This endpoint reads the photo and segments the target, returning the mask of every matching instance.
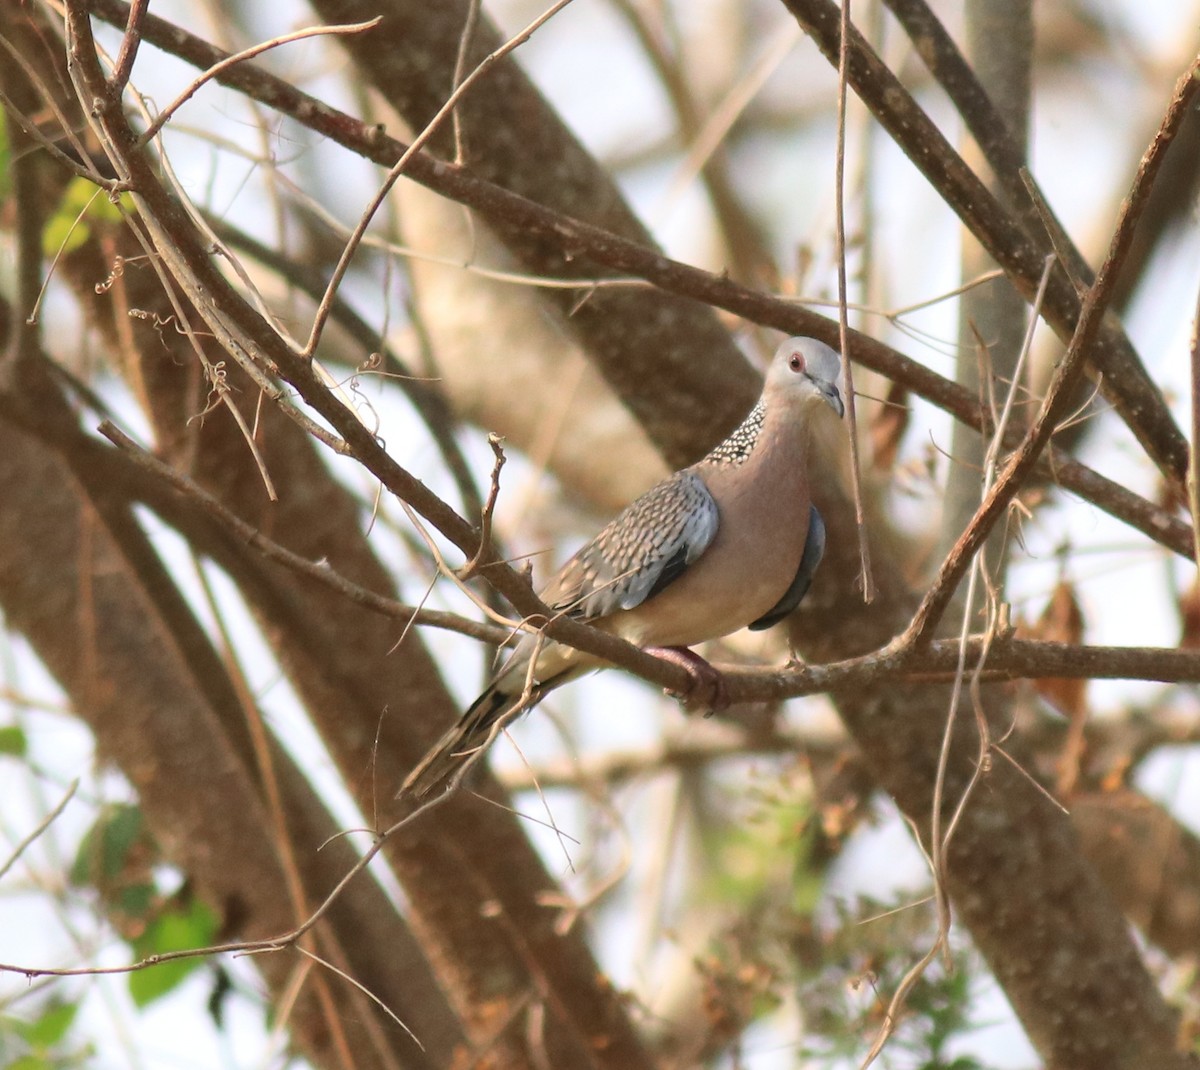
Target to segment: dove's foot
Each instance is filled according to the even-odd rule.
[[[705,709],[706,717],[729,706],[730,702],[727,692],[724,676],[707,661],[687,647],[651,647],[645,648],[646,652],[679,666],[687,672],[690,678],[689,687],[679,695],[687,709]]]

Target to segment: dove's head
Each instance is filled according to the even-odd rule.
[[[815,339],[806,337],[794,337],[783,342],[777,350],[767,371],[764,393],[765,399],[781,398],[786,406],[796,405],[820,398],[830,405],[840,418],[845,411],[838,383],[841,369],[841,360],[837,352],[827,345]]]

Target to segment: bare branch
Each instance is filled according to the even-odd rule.
[[[850,83],[888,132],[1027,298],[1032,297],[1045,255],[1052,251],[1049,242],[1040,242],[1022,229],[964,162],[892,72],[855,29],[852,34]],[[1084,358],[1103,374],[1103,389],[1148,454],[1171,483],[1182,486],[1186,474],[1187,444],[1166,406],[1161,392],[1149,377],[1128,340],[1116,325],[1102,324],[1092,332]],[[831,63],[837,63],[840,52],[840,9],[829,0],[784,0],[785,5],[808,31]],[[1046,319],[1064,342],[1072,338],[1082,313],[1079,297],[1066,273],[1059,270],[1052,279],[1046,302]]]
[[[54,822],[64,811],[74,796],[79,786],[79,779],[72,781],[64,795],[51,811],[20,841],[0,867],[0,880],[4,877],[20,858],[26,849],[39,839]]]
[[[311,561],[287,549],[241,519],[205,489],[140,447],[109,420],[104,420],[98,430],[135,463],[169,484],[211,516],[243,542],[271,560],[328,587],[349,600],[383,616],[452,631],[493,644],[502,644],[511,636],[511,629],[470,620],[457,614],[411,606],[373,592],[337,573],[327,563]]]
[[[593,225],[563,215],[431,157],[417,153],[408,164],[407,176],[496,220],[556,243],[577,259],[584,257],[611,269],[644,278],[663,289],[726,310],[751,321],[792,334],[812,335],[836,347],[840,345],[838,324],[786,300],[741,286],[730,280],[672,260],[646,246]],[[374,127],[341,113],[248,63],[225,71],[220,80],[370,159],[385,166],[406,148]],[[1052,448],[1039,472],[1051,481],[1095,504],[1175,552],[1187,556],[1193,555],[1191,528],[1170,513]],[[866,367],[905,384],[913,392],[987,435],[991,418],[965,389],[866,335],[850,331],[850,345],[854,358]],[[196,65],[209,66],[224,55],[219,49],[150,14],[145,25],[145,39]],[[126,5],[120,0],[94,0],[94,14],[111,21],[125,18]],[[1015,437],[1005,444],[1016,447]]]
[[[128,84],[141,40],[141,27],[149,5],[149,0],[131,0],[128,19],[109,84],[114,95],[120,96]]]
[[[1072,391],[1081,374],[1091,341],[1102,328],[1104,314],[1139,217],[1174,136],[1200,92],[1200,57],[1176,83],[1175,93],[1158,132],[1142,160],[1130,192],[1122,206],[1122,211],[1106,259],[1087,295],[1069,348],[1057,367],[1039,413],[1018,451],[1008,460],[1003,473],[944,562],[936,579],[901,641],[919,645],[929,637],[971,560],[1036,464],[1037,458],[1071,404]]]
[[[333,36],[362,33],[374,28],[381,20],[381,16],[365,22],[336,26],[315,26],[275,37],[234,54],[216,63],[191,82],[154,120],[146,131],[141,135],[140,144],[144,145],[153,140],[179,109],[207,82],[220,78],[225,70],[272,49],[294,42],[318,36]],[[111,81],[116,85],[123,85],[126,78],[118,82],[115,73]]]

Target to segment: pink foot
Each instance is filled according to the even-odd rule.
[[[683,668],[690,677],[689,687],[680,695],[686,709],[706,709],[705,717],[726,708],[730,703],[723,675],[702,657],[687,647],[664,647],[650,646],[645,648],[646,652]]]

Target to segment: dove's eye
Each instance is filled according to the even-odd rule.
[[[793,371],[798,373],[805,371],[805,365],[803,357],[797,353],[793,353],[789,359],[789,368]]]

